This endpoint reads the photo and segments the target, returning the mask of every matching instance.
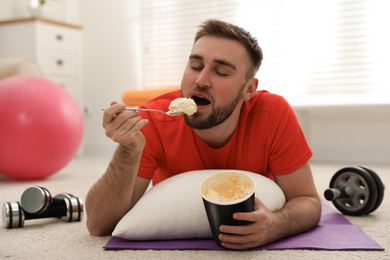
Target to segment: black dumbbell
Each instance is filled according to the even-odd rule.
[[[59,193],[53,199],[49,191],[45,188],[37,186],[33,186],[23,192],[20,203],[25,213],[28,213],[41,216],[41,218],[50,217],[61,217],[63,221],[68,222],[81,221],[82,217],[83,209],[83,205],[82,201],[78,198],[68,193]]]
[[[377,174],[372,170],[364,166],[353,166],[340,169],[331,179],[329,189],[325,190],[324,195],[327,200],[332,201],[334,205],[338,210],[347,215],[357,216],[370,214],[379,207],[383,199],[385,187]]]
[[[30,219],[46,218],[57,217],[66,222],[74,222],[82,220],[83,212],[83,204],[82,200],[68,193],[59,193],[53,198],[48,190],[42,187],[34,186],[27,189],[22,195],[21,202],[14,202],[12,203],[8,202],[3,204],[3,213],[2,215],[4,228],[16,228],[24,226],[24,221]]]

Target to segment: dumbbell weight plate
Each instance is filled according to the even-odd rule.
[[[62,216],[61,219],[66,222],[72,222],[81,221],[83,216],[83,204],[82,200],[68,193],[59,193],[53,198],[56,199],[60,199],[65,201],[66,207],[66,215]]]
[[[357,216],[362,215],[369,214],[374,207],[377,201],[378,195],[374,178],[364,169],[359,167],[358,167],[347,167],[338,171],[332,178],[330,184],[330,188],[342,188],[347,186],[351,186],[354,190],[354,195],[349,198],[339,198],[332,201],[336,208],[343,213],[349,215]]]
[[[11,202],[7,202],[3,204],[2,213],[2,219],[3,227],[7,229],[23,227],[25,218],[24,213],[21,206],[19,202],[15,202],[9,203]]]
[[[25,212],[33,214],[40,214],[45,212],[50,206],[52,202],[52,198],[50,193],[46,188],[37,186],[32,186],[24,191],[21,197],[21,198],[20,202],[22,207]]]

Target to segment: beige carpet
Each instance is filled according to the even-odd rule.
[[[373,239],[383,247],[386,251],[334,251],[300,250],[262,251],[248,251],[242,252],[222,251],[186,250],[166,251],[142,250],[106,251],[102,248],[108,241],[110,237],[91,237],[85,226],[86,214],[82,222],[65,223],[58,219],[26,220],[24,228],[14,229],[5,229],[0,226],[0,259],[106,259],[110,258],[131,259],[259,259],[383,259],[390,259],[390,202],[388,198],[390,186],[390,166],[368,165],[378,173],[386,187],[384,202],[372,215],[361,217],[347,217],[353,224],[358,225]],[[61,192],[68,192],[84,200],[90,187],[104,171],[110,158],[76,158],[58,173],[43,181],[23,182],[18,182],[7,179],[0,175],[0,203],[19,201],[24,190],[32,185],[39,185],[45,187],[54,195]],[[349,165],[320,164],[312,163],[312,167],[318,191],[322,195],[334,173],[341,168]]]

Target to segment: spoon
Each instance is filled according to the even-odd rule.
[[[182,115],[185,113],[183,112],[172,112],[168,111],[166,112],[159,110],[151,109],[147,109],[131,108],[125,108],[125,110],[132,111],[142,111],[157,112],[162,113],[166,115],[173,116],[177,116]],[[104,108],[103,111],[105,110]]]

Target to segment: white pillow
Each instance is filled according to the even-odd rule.
[[[205,238],[212,238],[211,230],[209,226],[200,191],[200,186],[203,180],[212,174],[219,172],[229,171],[242,172],[251,176],[254,180],[256,184],[255,196],[259,198],[269,210],[274,211],[281,209],[285,203],[285,197],[283,192],[277,184],[271,180],[261,175],[251,172],[235,170],[202,170],[198,171],[192,171],[180,174],[163,181],[148,190],[133,208],[120,221],[111,235],[130,240],[159,240],[182,239]]]

